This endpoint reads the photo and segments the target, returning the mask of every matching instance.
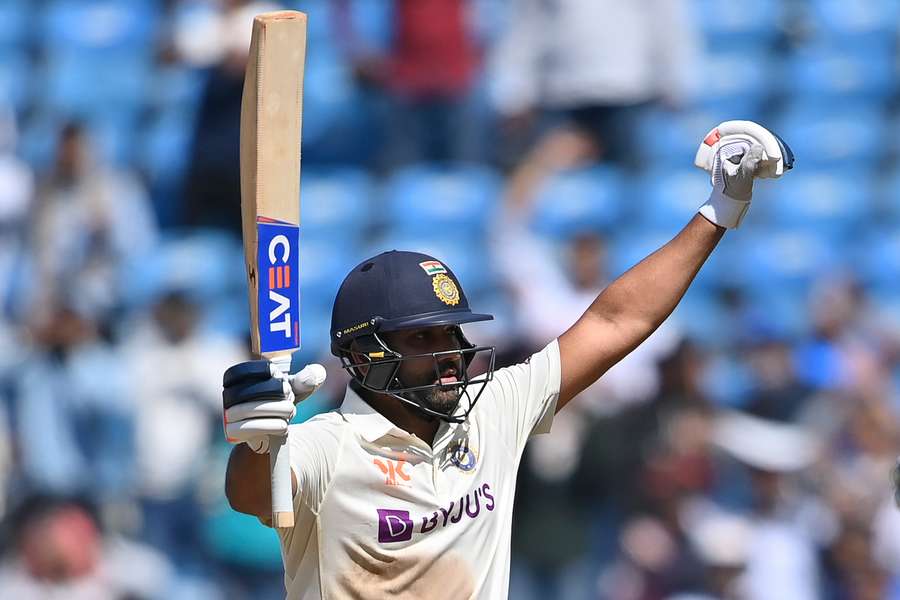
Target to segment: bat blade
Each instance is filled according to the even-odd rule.
[[[255,16],[242,100],[240,156],[242,228],[250,310],[251,350],[255,355],[269,359],[279,370],[288,371],[291,353],[300,347],[299,263],[300,173],[303,80],[306,46],[306,15],[296,11],[276,11]],[[274,438],[269,441],[272,472],[273,521],[276,527],[293,527],[290,467],[284,440]]]

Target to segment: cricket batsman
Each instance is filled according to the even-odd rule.
[[[493,318],[472,311],[451,267],[428,255],[391,250],[362,262],[346,276],[335,299],[331,324],[331,349],[351,377],[341,408],[289,427],[296,403],[311,394],[326,378],[321,365],[309,365],[293,377],[274,375],[266,361],[250,361],[233,366],[224,374],[224,416],[227,438],[235,443],[227,469],[226,494],[233,509],[268,520],[271,514],[268,437],[285,435],[290,449],[295,527],[278,530],[284,563],[287,598],[292,600],[325,598],[458,599],[496,599],[508,597],[513,499],[519,462],[530,436],[550,431],[555,413],[651,335],[670,314],[727,229],[738,227],[750,206],[754,179],[778,177],[793,166],[793,154],[783,141],[756,123],[730,120],[713,129],[701,143],[694,163],[711,173],[712,192],[699,211],[673,239],[608,285],[572,327],[520,365],[494,370],[494,348],[473,346],[463,333],[462,325]],[[474,363],[480,374],[468,373]]]

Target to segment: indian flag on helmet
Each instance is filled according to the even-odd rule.
[[[443,274],[447,272],[446,269],[440,262],[432,260],[433,261],[425,261],[418,264],[428,275],[432,275]]]

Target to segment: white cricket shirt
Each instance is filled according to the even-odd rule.
[[[441,423],[432,446],[398,428],[368,405],[349,386],[342,407],[289,428],[291,463],[300,487],[294,500],[295,528],[280,531],[288,600],[325,599],[455,600],[472,598],[496,600],[507,597],[510,563],[511,520],[517,472],[525,444],[532,434],[549,432],[560,387],[560,362],[558,344],[555,340],[524,363],[497,370],[464,424]]]

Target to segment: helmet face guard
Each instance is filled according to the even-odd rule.
[[[403,355],[391,349],[377,333],[355,337],[356,348],[351,350],[347,347],[341,348],[339,356],[343,367],[360,386],[373,392],[387,394],[415,408],[429,416],[453,423],[464,422],[480,397],[486,385],[493,377],[496,350],[491,346],[475,346],[467,340],[460,329],[456,326],[456,333],[462,348],[411,355]],[[433,366],[435,383],[415,386],[406,385],[400,380],[399,372],[403,362],[430,360]],[[425,405],[418,396],[421,391],[440,390],[458,390],[457,400],[449,412],[442,412]],[[451,383],[441,383],[441,365],[446,363],[448,359],[459,362],[461,367],[458,381]],[[480,352],[488,355],[488,370],[483,374],[470,379],[467,369]],[[364,357],[359,363],[353,360],[354,354]],[[470,393],[469,386],[478,386],[477,393]]]

